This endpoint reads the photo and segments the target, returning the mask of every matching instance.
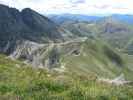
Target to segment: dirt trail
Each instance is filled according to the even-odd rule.
[[[115,77],[117,78],[110,80],[112,79],[99,78],[98,81],[101,82],[107,83],[115,85],[119,85],[118,86],[120,85],[133,84],[133,81],[129,81],[125,80],[124,75],[124,74],[119,75],[121,76]]]

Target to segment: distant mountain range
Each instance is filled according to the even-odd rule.
[[[75,35],[82,36],[91,36],[98,37],[102,39],[107,41],[108,43],[117,48],[121,49],[125,51],[125,49],[126,47],[126,51],[127,50],[131,49],[130,50],[130,52],[132,48],[127,48],[129,47],[133,47],[133,46],[128,46],[128,44],[132,44],[133,43],[128,43],[132,40],[133,36],[133,15],[124,15],[114,14],[110,16],[94,16],[80,15],[66,14],[64,15],[57,15],[51,16],[51,14],[49,18],[50,18],[61,26],[70,31]],[[127,51],[125,52],[129,52]]]
[[[66,14],[52,15],[53,14],[47,16],[52,19],[54,21],[60,24],[64,22],[65,21],[71,21],[69,20],[74,21],[81,21],[94,22],[102,19],[106,17],[111,17],[116,19],[117,20],[124,22],[128,24],[133,24],[133,15],[129,15],[119,14],[114,14],[106,16],[100,16],[96,15],[96,16],[87,15],[73,14]]]
[[[97,16],[91,16],[76,14],[62,14],[60,15],[48,15],[48,17],[57,23],[60,24],[64,23],[64,21],[85,21],[90,22],[98,20],[102,18],[103,17]]]
[[[128,24],[133,24],[133,15],[125,15],[115,14],[110,17],[112,17],[120,21],[125,22]]]
[[[0,5],[0,99],[7,100],[115,100],[132,100],[133,94],[133,55],[133,34],[133,29],[132,16],[124,15],[115,15],[103,17],[96,16],[76,15],[64,14],[66,15],[50,15],[49,18],[40,14],[37,12],[29,8],[26,8],[21,11],[4,5]]]
[[[66,72],[72,72],[83,75],[87,76],[88,75],[94,75],[102,77],[109,77],[113,78],[122,73],[124,73],[128,80],[133,78],[129,76],[132,74],[132,68],[127,64],[127,60],[123,59],[123,54],[115,49],[114,47],[119,46],[114,44],[120,40],[121,45],[124,39],[127,43],[132,36],[133,38],[131,25],[128,25],[122,22],[111,17],[98,17],[93,16],[67,15],[62,15],[65,17],[55,16],[51,16],[48,18],[44,16],[29,8],[26,8],[21,11],[4,5],[0,5],[0,53],[5,54],[10,58],[14,60],[18,60],[25,63],[37,68],[46,68],[50,70],[55,70],[62,73]],[[113,46],[108,45],[113,43]]]

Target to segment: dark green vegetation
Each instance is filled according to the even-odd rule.
[[[48,71],[44,69],[35,69],[19,62],[20,61],[12,61],[9,59],[5,57],[7,56],[0,55],[0,99],[3,100],[132,100],[133,98],[133,87],[129,86],[115,86],[107,84],[99,83],[95,81],[95,77],[90,75],[90,76],[79,75],[73,72],[58,73],[53,71]]]

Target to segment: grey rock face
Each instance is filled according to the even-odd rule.
[[[75,50],[79,52],[80,52],[81,45],[80,42],[73,42],[75,41],[60,43],[50,43],[40,44],[35,42],[29,41],[25,40],[27,41],[18,41],[13,53],[11,53],[9,57],[13,59],[20,59],[27,63],[32,65],[34,67],[44,68],[45,67],[51,69],[51,68],[60,67],[61,62],[60,59],[61,61],[61,56],[66,55],[73,54],[78,55],[72,52],[76,51]]]
[[[42,55],[41,49],[46,48],[44,47],[48,47],[43,44],[39,44],[35,42],[29,41],[18,41],[17,45],[14,50],[12,54],[10,54],[10,57],[13,59],[19,59],[23,60],[28,63],[30,63],[34,66],[41,66],[41,56],[42,58],[41,53]]]

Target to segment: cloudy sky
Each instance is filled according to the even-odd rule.
[[[0,4],[4,4],[8,5],[12,7],[15,7],[21,10],[21,9],[29,7],[41,13],[47,14],[48,13],[52,13],[56,14],[65,13],[84,14],[95,15],[103,15],[115,13],[124,14],[133,14],[133,0],[0,0]]]

